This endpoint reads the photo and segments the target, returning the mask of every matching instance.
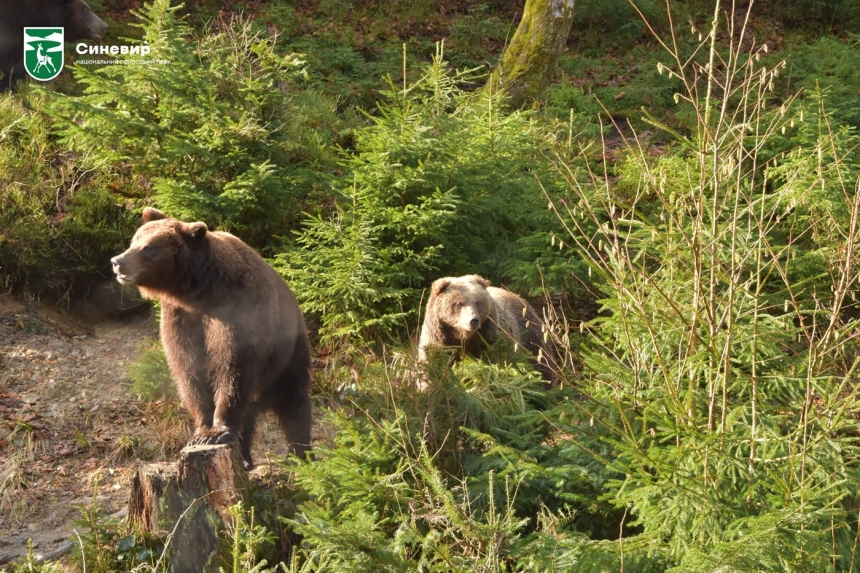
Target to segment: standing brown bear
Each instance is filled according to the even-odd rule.
[[[559,364],[556,349],[545,335],[545,326],[533,308],[524,300],[510,291],[490,286],[488,281],[479,275],[440,278],[433,283],[419,342],[419,361],[427,360],[427,346],[458,346],[467,354],[477,356],[501,335],[508,336],[535,356],[535,365],[545,379],[553,384],[557,381]]]
[[[0,0],[0,73],[4,76],[0,80],[0,91],[7,89],[16,81],[26,77],[23,61],[24,53],[24,41],[23,28],[28,27],[63,27],[65,42],[75,42],[85,39],[99,40],[106,29],[108,25],[91,11],[85,0]]]
[[[293,452],[303,458],[311,443],[310,356],[306,327],[296,299],[282,278],[254,250],[230,233],[209,231],[203,222],[185,223],[149,207],[143,211],[143,224],[137,231],[128,250],[111,260],[119,283],[137,285],[142,295],[161,302],[161,336],[170,369],[184,404],[195,420],[195,434],[189,445],[239,442],[246,467],[253,467],[251,451],[256,419],[261,410],[274,411]]]

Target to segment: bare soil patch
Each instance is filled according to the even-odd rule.
[[[130,478],[141,463],[173,460],[191,435],[190,419],[176,400],[142,401],[132,393],[126,371],[147,343],[158,337],[157,324],[149,312],[89,325],[54,307],[29,305],[0,295],[0,568],[27,552],[27,539],[33,539],[34,553],[47,556],[72,539],[85,510],[95,505],[108,514],[121,513],[127,506]],[[282,456],[287,449],[282,435],[271,419],[261,423],[255,447],[256,477],[267,471],[267,452]]]
[[[4,563],[27,551],[27,540],[32,537],[35,553],[49,553],[73,535],[74,521],[82,517],[81,508],[95,502],[109,512],[116,512],[124,506],[128,480],[138,461],[133,455],[134,443],[142,448],[156,439],[155,423],[169,405],[141,403],[131,394],[125,372],[129,363],[136,358],[144,339],[157,337],[157,325],[145,312],[132,320],[89,326],[51,307],[29,306],[8,297],[0,297],[0,563]]]

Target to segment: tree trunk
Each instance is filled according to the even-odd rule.
[[[240,501],[248,502],[248,478],[243,468],[241,455],[237,444],[205,446],[192,446],[182,449],[179,462],[149,464],[141,467],[133,477],[129,505],[129,520],[148,532],[168,535],[171,571],[178,573],[198,573],[216,570],[218,553],[218,535],[231,520],[226,509]]]
[[[501,90],[507,93],[510,107],[521,108],[534,102],[548,83],[558,59],[566,44],[573,20],[575,0],[526,0],[523,17],[510,43],[503,54],[499,65],[490,77],[484,89],[494,92]]]

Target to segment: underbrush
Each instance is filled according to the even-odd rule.
[[[121,247],[135,227],[134,218],[112,193],[110,179],[85,167],[81,156],[59,146],[51,135],[54,124],[45,114],[46,100],[43,94],[26,91],[21,95],[0,94],[0,289],[24,291],[34,296],[43,294],[62,297],[78,282],[93,274],[106,273],[107,262]]]
[[[148,341],[142,346],[139,358],[129,366],[128,375],[132,383],[130,389],[140,400],[154,400],[164,397],[176,399],[178,395],[169,372],[166,355],[160,342]]]
[[[185,220],[202,220],[211,225],[240,234],[245,241],[259,249],[271,248],[296,225],[302,210],[316,210],[328,194],[329,172],[335,168],[336,129],[342,127],[331,102],[311,90],[298,91],[293,88],[303,72],[303,62],[297,54],[279,55],[274,48],[274,41],[255,31],[249,22],[240,18],[218,22],[221,31],[207,30],[197,35],[176,16],[168,1],[154,1],[140,14],[144,40],[150,45],[154,57],[170,63],[150,66],[114,65],[92,70],[79,66],[74,72],[85,93],[81,97],[54,96],[50,111],[61,119],[60,142],[83,155],[85,166],[116,178],[117,194],[126,189],[140,199],[156,201],[167,213]]]
[[[536,273],[533,252],[517,240],[538,236],[545,245],[549,234],[540,224],[552,223],[545,206],[542,186],[556,193],[558,181],[541,152],[549,149],[550,132],[526,112],[504,113],[502,95],[489,96],[467,92],[457,86],[473,76],[469,71],[450,72],[440,43],[435,59],[416,83],[390,84],[372,124],[355,131],[356,154],[345,162],[351,177],[339,183],[336,210],[307,219],[295,245],[276,256],[275,265],[295,290],[303,311],[320,317],[322,343],[367,343],[374,340],[392,340],[414,321],[423,291],[438,276],[480,273],[492,280],[539,291],[542,285]]]
[[[585,368],[574,389],[548,392],[517,367],[465,361],[452,367],[441,361],[429,366],[430,388],[416,395],[408,386],[417,373],[396,360],[369,365],[346,380],[353,397],[332,414],[333,439],[318,449],[315,464],[294,464],[295,480],[311,494],[291,523],[302,535],[302,570],[423,570],[848,571],[857,569],[857,426],[860,404],[855,385],[858,273],[857,139],[813,92],[804,102],[768,103],[782,65],[757,65],[765,48],[739,40],[727,52],[706,34],[693,60],[683,47],[669,53],[660,70],[684,88],[677,98],[680,111],[696,121],[690,133],[668,132],[672,153],[654,156],[630,138],[619,180],[588,160],[574,164],[561,154],[556,167],[566,176],[572,197],[547,196],[568,230],[551,241],[588,263],[603,313],[588,325],[580,357]]]
[[[707,35],[700,47],[708,64],[697,63],[681,48],[671,52],[662,70],[685,87],[677,99],[697,124],[688,137],[675,136],[679,147],[670,155],[654,157],[631,139],[620,187],[594,186],[603,173],[577,173],[560,163],[579,201],[557,207],[574,225],[558,240],[581,252],[597,275],[604,315],[591,324],[592,342],[582,354],[593,419],[603,427],[613,455],[602,462],[625,477],[608,485],[611,503],[625,510],[638,533],[617,542],[629,554],[661,557],[679,571],[744,570],[856,570],[857,421],[860,405],[855,384],[857,322],[852,311],[857,293],[858,196],[857,137],[826,109],[819,95],[809,94],[808,102],[769,105],[771,89],[786,64],[756,65],[764,46],[735,47],[726,59]]]

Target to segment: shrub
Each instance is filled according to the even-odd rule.
[[[785,97],[789,97],[799,90],[801,99],[812,97],[822,89],[827,95],[828,109],[830,115],[840,123],[860,128],[860,112],[856,105],[860,83],[860,35],[850,34],[847,39],[839,39],[823,36],[812,43],[797,46],[788,58],[785,72],[776,80],[778,89]]]
[[[546,397],[541,379],[526,365],[513,362],[493,364],[467,359],[451,367],[443,354],[429,365],[430,383],[425,391],[416,395],[409,382],[418,372],[409,360],[399,356],[385,364],[371,364],[361,372],[357,394],[327,421],[335,430],[332,441],[315,449],[317,458],[313,464],[290,463],[297,484],[310,494],[308,500],[300,503],[291,525],[304,537],[299,557],[303,572],[352,569],[363,571],[447,570],[456,571],[546,570],[548,561],[535,558],[533,542],[538,532],[555,528],[567,541],[556,540],[559,545],[567,545],[579,556],[591,550],[585,531],[599,531],[602,523],[611,522],[615,531],[618,518],[602,519],[597,515],[613,508],[595,501],[607,473],[581,448],[554,441],[552,416],[543,411],[558,396]]]
[[[353,337],[357,340],[383,339],[404,328],[406,319],[415,320],[423,288],[439,276],[479,273],[501,282],[511,277],[503,272],[517,261],[516,239],[537,232],[538,215],[545,211],[545,200],[536,176],[543,173],[546,186],[553,181],[540,154],[545,136],[528,113],[502,113],[499,96],[474,95],[458,89],[457,84],[469,77],[468,72],[451,73],[447,70],[440,51],[419,82],[399,89],[392,84],[370,126],[356,131],[356,154],[346,161],[353,179],[339,190],[335,215],[310,217],[297,240],[299,246],[277,257],[276,265],[295,288],[304,311],[320,316],[323,342]]]
[[[110,180],[86,169],[81,158],[57,145],[49,133],[53,124],[45,114],[45,96],[25,89],[20,95],[0,94],[0,284],[5,289],[25,290],[37,295],[46,291],[56,296],[66,294],[77,280],[108,272],[106,267],[110,256],[121,250],[134,225],[132,216],[110,191]]]
[[[147,341],[143,346],[139,358],[128,367],[128,377],[132,380],[131,389],[132,393],[145,400],[153,400],[163,397],[177,397],[176,390],[171,377],[163,347],[161,343],[156,341]]]
[[[56,227],[49,222],[55,199],[52,187],[57,188],[58,174],[49,168],[53,150],[48,140],[46,121],[40,116],[29,112],[12,94],[0,95],[0,139],[4,143],[0,147],[0,200],[2,204],[0,211],[2,234],[0,238],[0,268],[5,288],[40,281],[32,274],[47,270],[54,270],[59,254],[55,241]]]
[[[563,408],[573,421],[589,417],[605,427],[612,455],[598,458],[624,477],[608,484],[612,501],[627,512],[639,532],[617,543],[632,551],[662,556],[679,571],[750,570],[851,570],[855,568],[857,464],[853,461],[860,401],[854,381],[857,350],[853,302],[857,294],[860,197],[854,188],[859,172],[853,155],[858,139],[821,108],[768,104],[774,79],[781,67],[757,66],[757,46],[748,55],[736,47],[731,58],[716,59],[715,33],[701,45],[711,62],[709,69],[675,52],[663,69],[685,85],[678,98],[698,123],[688,139],[675,134],[679,145],[672,155],[653,158],[639,146],[631,146],[620,186],[572,182],[583,209],[565,211],[576,224],[566,237],[602,279],[604,315],[592,324],[593,344],[583,355],[586,377],[582,387],[590,405],[572,403]],[[574,433],[577,424],[561,424],[561,429]],[[789,146],[773,155],[772,146]],[[733,45],[748,44],[738,36]]]
[[[257,248],[271,246],[296,225],[302,210],[315,210],[315,202],[326,194],[334,157],[331,150],[335,137],[331,126],[337,122],[333,104],[311,91],[298,92],[292,84],[304,73],[299,55],[278,56],[273,41],[254,32],[247,20],[221,22],[221,31],[207,30],[197,36],[177,18],[168,0],[155,0],[140,14],[143,39],[152,49],[151,57],[170,62],[164,65],[112,65],[93,70],[77,65],[73,70],[85,93],[79,98],[57,96],[51,108],[64,121],[59,129],[64,144],[84,155],[85,165],[120,178],[122,187],[141,188],[171,215],[188,220],[201,220],[236,233]]]

